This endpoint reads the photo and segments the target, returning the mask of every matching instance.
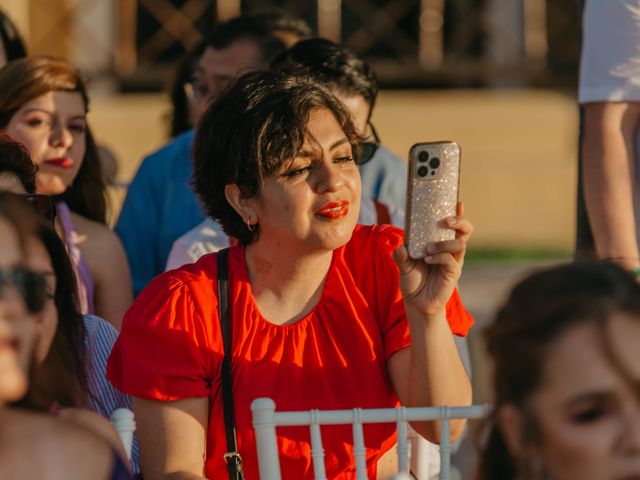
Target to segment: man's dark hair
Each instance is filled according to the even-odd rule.
[[[12,140],[9,136],[3,135],[0,138],[0,176],[8,174],[15,175],[27,193],[32,194],[36,192],[36,177],[38,166],[32,162],[28,150],[21,144]]]
[[[252,232],[248,229],[243,220],[228,202],[225,196],[225,186],[232,183],[237,185],[245,198],[254,198],[260,195],[264,178],[274,174],[293,160],[303,146],[307,133],[307,122],[311,112],[318,109],[326,109],[332,112],[354,149],[359,140],[349,114],[343,105],[303,67],[284,66],[276,70],[252,72],[240,77],[222,94],[212,104],[199,121],[192,151],[194,166],[193,185],[209,216],[220,223],[226,233],[245,245],[254,241],[259,233],[259,224]]]
[[[288,13],[280,10],[269,10],[254,13],[253,17],[264,24],[268,30],[278,35],[278,33],[285,33],[297,38],[299,40],[311,38],[312,30],[310,26],[302,19],[290,16]]]
[[[258,15],[242,15],[218,24],[215,28],[203,41],[199,48],[202,53],[208,46],[218,50],[224,49],[239,41],[250,41],[254,42],[258,45],[261,55],[260,59],[262,66],[266,69],[273,58],[285,50],[285,46],[280,39],[274,35],[270,24]]]
[[[266,69],[273,58],[284,51],[286,46],[280,38],[277,32],[285,32],[302,37],[308,27],[304,21],[299,21],[272,12],[253,15],[245,15],[233,18],[216,26],[213,31],[202,40],[193,50],[186,54],[177,66],[174,79],[169,92],[173,109],[170,122],[170,136],[173,137],[193,127],[189,113],[189,101],[184,90],[185,84],[191,80],[195,66],[206,48],[210,46],[217,50],[226,48],[237,41],[248,40],[256,43],[259,47],[261,68]]]
[[[361,95],[373,110],[378,92],[378,84],[376,76],[368,64],[349,49],[326,39],[318,38],[302,40],[275,58],[272,62],[272,67],[287,63],[304,65],[317,76],[319,81],[332,90],[337,90],[348,96]]]

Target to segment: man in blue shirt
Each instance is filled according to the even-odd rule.
[[[197,198],[191,188],[192,165],[190,154],[194,131],[190,130],[178,136],[161,149],[144,159],[129,188],[116,228],[124,246],[131,269],[134,291],[136,295],[158,274],[163,272],[170,249],[177,238],[204,220],[205,216]],[[197,61],[191,87],[194,117],[199,117],[206,109],[212,98],[225,88],[234,78],[249,71],[267,68],[270,60],[285,47],[259,16],[240,16],[220,24],[201,45],[202,53]]]

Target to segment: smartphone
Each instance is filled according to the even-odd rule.
[[[428,244],[434,242],[455,239],[455,231],[442,226],[442,220],[450,216],[455,216],[458,199],[461,153],[457,143],[448,141],[418,143],[412,146],[409,152],[408,182],[405,224],[405,242],[409,255],[413,258],[422,258],[427,254],[426,249]]]

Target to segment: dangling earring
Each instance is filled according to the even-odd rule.
[[[255,223],[253,224],[250,223],[250,220],[246,220],[246,222],[245,222],[249,231],[251,232],[255,231],[256,225]]]

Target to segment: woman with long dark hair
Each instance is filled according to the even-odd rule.
[[[482,451],[478,480],[539,480],[551,478],[555,480],[603,480],[640,478],[640,339],[640,287],[631,274],[614,265],[590,263],[577,263],[553,268],[533,274],[516,285],[486,335],[489,353],[495,365],[494,382],[495,407]]]
[[[117,236],[106,227],[106,189],[94,140],[87,123],[88,97],[84,83],[76,71],[63,61],[45,57],[32,57],[12,61],[0,70],[0,131],[26,146],[34,163],[38,164],[37,192],[56,196],[58,213],[56,227],[73,262],[78,282],[79,300],[82,313],[95,313],[118,328],[124,312],[132,300],[131,282],[126,257]]]
[[[46,281],[43,275],[28,268],[24,261],[28,242],[36,233],[38,221],[35,215],[27,206],[22,197],[0,191],[0,478],[45,478],[53,480],[79,480],[88,478],[97,479],[123,480],[131,478],[127,468],[107,442],[100,438],[88,423],[30,413],[8,406],[12,402],[23,397],[30,386],[29,371],[39,330],[37,315],[46,307],[47,289]]]
[[[117,445],[111,428],[98,420],[89,412],[94,412],[107,419],[117,408],[131,408],[131,399],[113,387],[106,379],[107,360],[118,334],[112,326],[99,317],[81,314],[78,309],[75,276],[73,268],[62,241],[47,221],[41,219],[34,234],[27,238],[25,263],[33,271],[45,277],[47,285],[47,296],[41,312],[35,315],[37,325],[33,367],[31,373],[30,387],[27,394],[18,404],[21,406],[43,411],[50,411],[82,422],[86,420],[89,425]],[[132,456],[132,466],[135,473],[139,472],[139,458],[137,442],[134,442]]]

